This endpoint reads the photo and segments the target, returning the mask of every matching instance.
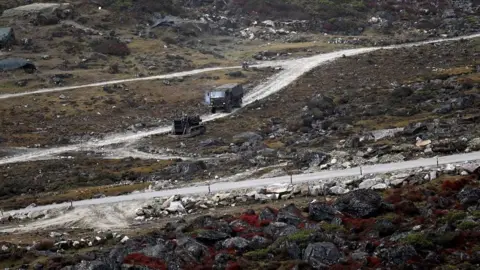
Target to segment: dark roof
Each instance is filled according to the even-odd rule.
[[[227,84],[216,87],[215,90],[221,90],[230,89],[234,88],[240,84],[238,83],[230,83],[232,84]]]
[[[9,58],[1,60],[0,61],[0,71],[5,71],[18,69],[23,68],[35,68],[35,65],[27,60],[22,58]]]

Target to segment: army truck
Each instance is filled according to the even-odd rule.
[[[244,90],[242,84],[226,84],[216,88],[208,93],[208,97],[210,105],[211,111],[214,114],[219,109],[223,110],[228,113],[232,112],[232,108],[240,108],[242,104],[242,100],[244,95]]]
[[[179,119],[173,120],[173,124],[172,129],[170,135],[174,137],[191,137],[203,134],[206,132],[206,127],[203,125],[202,120],[199,116],[183,116]]]

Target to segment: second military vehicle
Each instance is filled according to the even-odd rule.
[[[175,119],[173,122],[172,130],[171,131],[171,135],[177,137],[191,137],[203,134],[206,132],[206,127],[203,125],[202,120],[199,116],[184,116],[179,119]]]
[[[228,113],[232,112],[232,108],[240,108],[242,104],[242,100],[244,95],[244,90],[242,84],[226,84],[216,88],[208,93],[208,97],[211,110],[212,113],[216,113],[217,109],[221,109]]]

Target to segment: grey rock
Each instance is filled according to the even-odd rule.
[[[250,246],[253,250],[266,248],[267,247],[271,244],[271,241],[266,238],[259,236],[255,236],[251,239],[250,243]]]
[[[301,214],[301,212],[294,204],[290,204],[280,209],[277,215],[277,222],[282,222],[286,223],[290,225],[296,226],[300,224],[302,222],[303,218]]]
[[[331,206],[327,204],[323,203],[311,203],[309,206],[309,218],[315,221],[328,221],[330,222],[335,216],[335,209]]]
[[[221,232],[213,230],[201,230],[197,235],[196,239],[199,241],[204,242],[216,242],[222,240],[224,240],[230,237],[228,234]]]
[[[249,246],[250,242],[247,240],[241,237],[232,237],[234,238],[226,239],[223,243],[223,247],[227,249],[234,248],[232,249],[239,250],[244,250]]]
[[[329,266],[334,264],[338,262],[342,257],[341,253],[333,243],[327,242],[318,242],[309,244],[305,250],[303,257],[303,260],[307,261],[313,268],[318,269],[322,267]]]
[[[272,237],[274,239],[276,239],[283,236],[287,236],[294,233],[298,231],[298,230],[295,226],[291,225],[281,222],[273,222],[264,228],[265,235]]]
[[[350,192],[350,190],[348,189],[343,188],[339,186],[334,186],[329,189],[330,193],[336,195],[340,195]]]
[[[365,189],[359,189],[346,194],[342,195],[335,201],[334,206],[338,211],[345,212],[353,216],[362,218],[374,216],[378,214],[382,207],[383,203],[381,196],[374,191]]]
[[[380,253],[380,257],[392,264],[396,265],[400,265],[405,264],[410,259],[418,255],[414,247],[410,245],[405,245],[403,246],[399,246],[384,250],[384,251]]]
[[[459,199],[462,204],[467,206],[472,205],[479,203],[480,199],[480,190],[479,188],[465,187],[457,194],[457,198]]]

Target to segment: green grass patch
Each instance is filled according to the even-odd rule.
[[[468,230],[473,229],[477,227],[478,227],[479,224],[477,222],[471,221],[464,221],[457,225],[457,228],[463,230]]]
[[[411,234],[410,234],[400,241],[404,243],[404,244],[408,244],[412,245],[416,247],[423,248],[429,248],[433,246],[433,242],[428,239],[428,236],[422,233],[413,233]]]

